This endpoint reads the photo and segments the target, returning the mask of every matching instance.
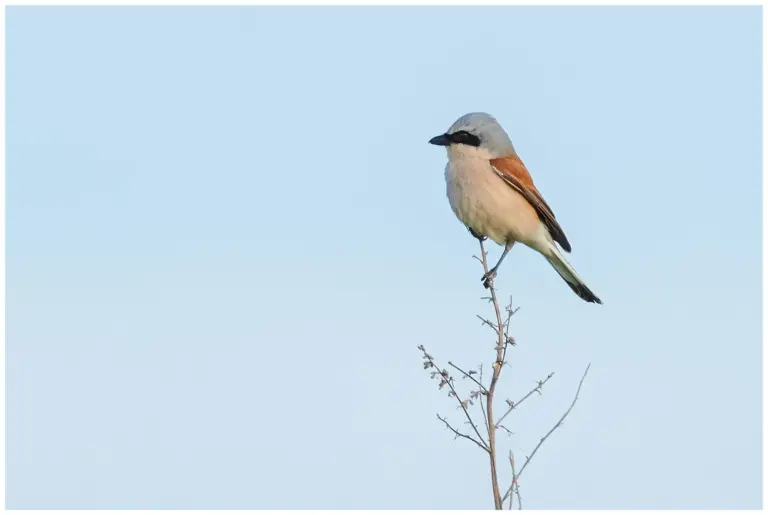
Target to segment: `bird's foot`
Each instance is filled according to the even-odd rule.
[[[485,288],[487,289],[491,287],[493,283],[493,280],[497,277],[497,273],[495,269],[492,269],[487,273],[482,276],[481,281],[482,281]]]
[[[487,237],[483,235],[478,233],[471,228],[467,227],[472,236],[482,242],[486,240],[488,238]]]

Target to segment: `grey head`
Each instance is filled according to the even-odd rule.
[[[429,143],[442,146],[461,145],[467,145],[480,148],[487,151],[494,157],[503,157],[515,154],[515,150],[509,137],[495,118],[489,114],[481,112],[465,114],[453,123],[446,133],[431,139]]]

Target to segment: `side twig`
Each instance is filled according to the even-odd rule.
[[[531,453],[527,458],[517,475],[518,480],[536,453],[544,442],[557,428],[561,426],[563,422],[570,412],[578,400],[578,397],[584,381],[590,368],[591,364],[589,364],[586,369],[580,381],[574,398],[571,404],[567,410],[554,426],[549,431],[538,443]],[[505,494],[502,500],[506,500],[508,496],[512,493],[513,486],[512,484]]]
[[[509,453],[509,459],[513,476],[512,481],[512,489],[513,487],[518,500],[518,509],[522,511],[522,502],[520,493],[519,488],[518,480],[518,476],[515,465],[514,455],[511,450]],[[511,511],[513,502],[514,495],[509,497],[509,508]]]
[[[441,378],[439,387],[442,388],[446,383],[451,391],[451,395],[456,399],[467,420],[472,427],[475,433],[482,444],[483,449],[490,453],[490,446],[483,438],[467,410],[466,403],[461,400],[453,384],[453,379],[446,370],[441,370],[435,362],[433,357],[427,353],[423,345],[421,345],[417,348],[422,351],[424,360],[424,367],[437,369],[439,371],[434,373],[440,376]]]
[[[541,396],[541,389],[546,382],[554,376],[554,372],[548,375],[545,379],[537,382],[537,386],[530,391],[518,401],[515,403],[507,399],[507,403],[509,406],[509,408],[499,420],[496,424],[497,428],[510,412],[511,413],[515,409],[523,402],[527,399],[534,393],[539,393]]]
[[[445,424],[447,428],[451,430],[457,437],[461,437],[469,440],[473,442],[477,445],[482,449],[487,452],[488,450],[484,444],[478,441],[474,438],[470,436],[460,432],[451,426],[449,422],[438,414],[437,413],[437,418]]]
[[[483,399],[480,399],[479,405],[483,416],[483,419],[487,434],[488,434],[490,438],[490,427],[488,423],[488,420],[484,404]],[[483,364],[479,364],[480,375],[480,379],[481,385],[483,382],[483,373],[484,369]],[[487,393],[487,390],[484,391]]]
[[[473,377],[473,371],[472,370],[468,373],[463,370],[454,364],[449,360],[448,365],[452,367],[458,371],[463,374],[464,377],[472,380],[476,384],[480,387],[482,392],[486,392],[487,391],[484,385],[479,381]]]

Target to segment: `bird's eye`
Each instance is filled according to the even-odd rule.
[[[468,132],[464,130],[460,130],[452,134],[451,138],[452,142],[462,144],[478,147],[480,144],[480,138],[475,135]]]

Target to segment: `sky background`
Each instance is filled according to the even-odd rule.
[[[586,364],[592,364],[578,403],[564,425],[542,447],[521,480],[524,508],[759,508],[761,504],[761,8],[736,8],[258,8],[7,8],[7,455],[7,507],[16,508],[492,508],[487,459],[471,442],[454,441],[435,413],[461,425],[460,412],[423,370],[417,346],[423,343],[436,359],[471,367],[493,359],[493,335],[474,315],[492,316],[480,282],[477,244],[455,218],[445,197],[445,150],[426,144],[466,111],[488,111],[502,122],[573,245],[572,264],[605,305],[581,302],[538,253],[517,246],[502,266],[495,285],[521,308],[511,326],[518,343],[510,352],[498,399],[519,397],[550,372],[556,373],[543,392],[508,418],[513,437],[499,436],[522,459],[568,407]],[[502,480],[511,474],[501,459]]]

